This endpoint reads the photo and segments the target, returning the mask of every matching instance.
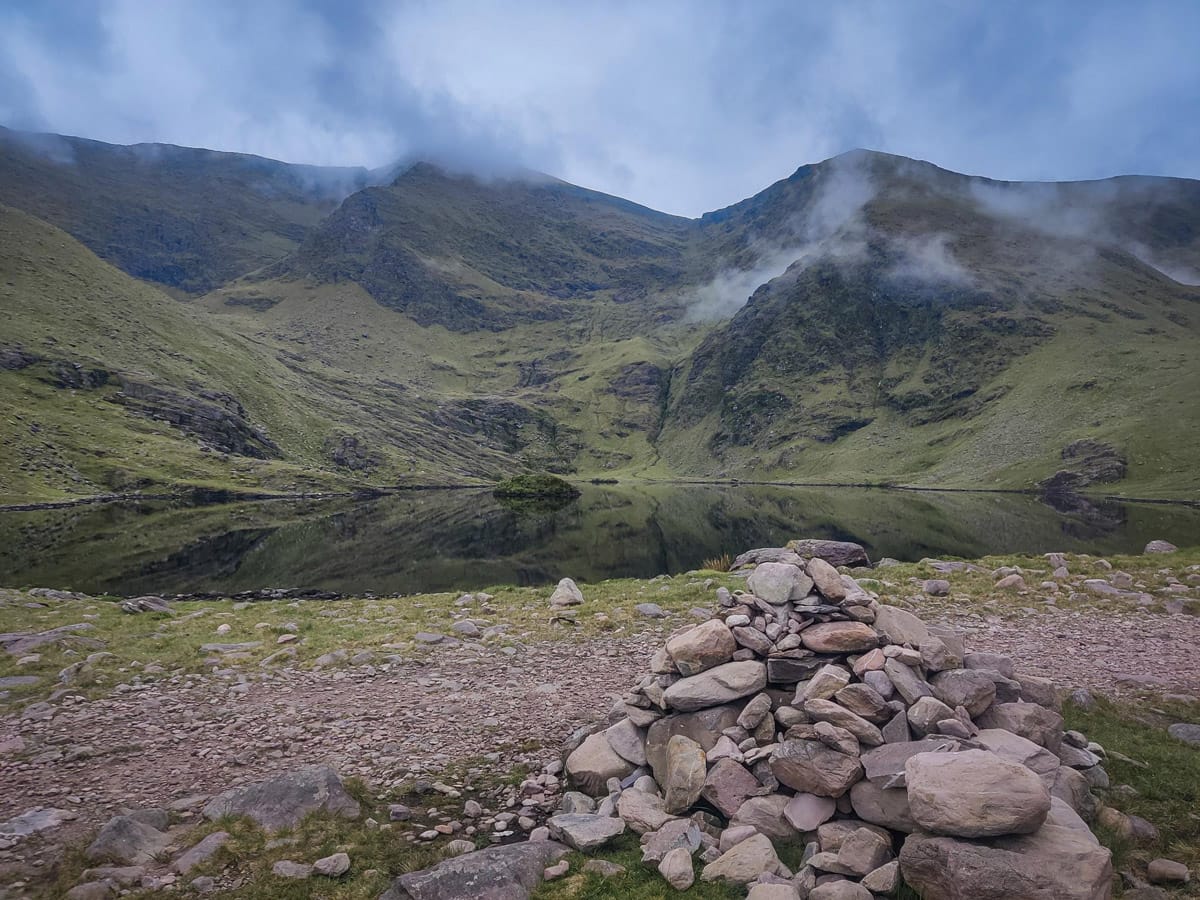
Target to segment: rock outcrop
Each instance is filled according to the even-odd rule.
[[[1066,736],[1053,684],[1026,675],[1007,657],[966,652],[962,635],[879,601],[829,561],[858,563],[866,559],[851,548],[795,542],[786,548],[752,551],[735,562],[749,570],[745,591],[717,590],[719,611],[712,619],[671,634],[646,674],[613,709],[607,730],[596,730],[566,757],[565,772],[580,789],[602,800],[584,823],[598,846],[622,827],[599,828],[593,819],[608,814],[642,836],[645,865],[657,867],[668,889],[692,884],[683,854],[700,854],[702,880],[754,886],[753,897],[866,898],[894,895],[902,878],[925,899],[1094,900],[1111,896],[1112,863],[1083,820],[1097,810],[1088,785],[1103,782],[1102,749],[1073,732]],[[785,842],[805,847],[800,872],[789,871],[777,853]]]

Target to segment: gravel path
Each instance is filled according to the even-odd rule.
[[[0,719],[0,821],[37,805],[77,810],[79,828],[98,826],[121,805],[158,806],[188,795],[208,794],[304,763],[329,760],[339,771],[384,787],[419,772],[436,772],[451,762],[499,751],[497,771],[505,771],[522,756],[546,760],[575,728],[605,715],[613,698],[629,688],[662,638],[646,636],[638,639],[534,644],[516,658],[468,646],[438,651],[427,665],[403,665],[386,673],[364,668],[340,672],[285,672],[268,681],[244,683],[207,676],[89,702],[65,703],[48,721]],[[1004,652],[1018,660],[1018,668],[1050,675],[1061,687],[1087,686],[1107,695],[1139,688],[1120,676],[1150,677],[1139,687],[1181,693],[1200,693],[1200,620],[1188,616],[1085,614],[1062,611],[1032,616],[1018,622],[967,615],[947,619],[968,629],[968,649]],[[13,758],[12,740],[24,741],[26,761]]]

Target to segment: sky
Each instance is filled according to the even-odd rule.
[[[253,153],[293,162],[376,167],[417,156],[487,173],[527,167],[670,212],[693,216],[748,197],[803,165],[861,146],[927,160],[957,171],[1013,180],[1087,179],[1129,173],[1200,177],[1200,1],[1060,0],[1051,3],[985,0],[826,0],[540,2],[315,0],[4,0],[0,4],[0,125],[69,134],[116,143],[161,142]]]

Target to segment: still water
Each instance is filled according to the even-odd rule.
[[[567,576],[583,581],[685,572],[708,558],[803,537],[853,540],[866,546],[871,556],[913,560],[928,556],[976,557],[992,553],[1070,551],[1101,553],[1140,552],[1147,541],[1161,537],[1182,546],[1200,545],[1200,508],[1174,505],[1096,502],[1063,513],[1027,495],[911,492],[879,489],[688,485],[587,486],[580,498],[558,509],[513,510],[478,490],[415,491],[368,500],[280,501],[194,506],[158,502],[122,503],[57,510],[0,513],[0,586],[41,586],[120,595],[291,588],[386,594],[469,589],[501,584],[540,585]]]

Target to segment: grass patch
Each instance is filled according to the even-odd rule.
[[[1082,709],[1068,702],[1064,710],[1067,727],[1078,730],[1103,746],[1110,756],[1103,764],[1111,779],[1111,789],[1098,792],[1106,804],[1131,815],[1141,816],[1159,829],[1159,840],[1144,844],[1132,844],[1101,828],[1096,833],[1113,852],[1115,870],[1129,868],[1144,877],[1147,862],[1162,856],[1184,863],[1194,872],[1200,871],[1200,750],[1168,735],[1165,727],[1175,722],[1200,722],[1200,704],[1149,698],[1139,703],[1115,703],[1100,698],[1092,709]],[[1200,883],[1194,879],[1178,896],[1200,896]],[[1113,754],[1137,761],[1129,763]]]

